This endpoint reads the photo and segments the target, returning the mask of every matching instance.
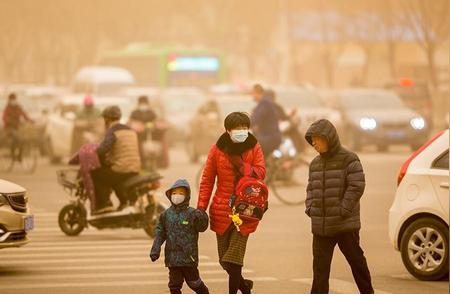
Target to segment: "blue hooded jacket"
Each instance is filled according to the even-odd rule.
[[[170,199],[172,190],[182,187],[186,189],[188,193],[184,202],[178,205],[174,204],[160,215],[159,222],[156,229],[156,234],[150,254],[150,256],[154,255],[159,257],[163,243],[165,242],[165,265],[168,267],[194,267],[198,266],[199,259],[198,254],[198,242],[199,232],[203,232],[208,228],[209,220],[208,215],[203,211],[189,207],[191,191],[189,183],[186,180],[182,179],[176,181],[169,190],[166,191],[166,196]]]

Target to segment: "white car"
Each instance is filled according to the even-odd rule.
[[[429,141],[408,158],[401,168],[398,179],[398,187],[395,199],[389,214],[389,235],[395,249],[400,251],[403,262],[408,271],[415,277],[421,280],[438,280],[448,275],[449,269],[449,137],[449,130],[440,133]]]
[[[4,248],[19,247],[26,245],[29,241],[27,234],[33,229],[34,223],[34,218],[30,211],[26,189],[16,184],[0,179],[0,249]]]

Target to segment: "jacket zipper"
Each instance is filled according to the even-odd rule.
[[[322,187],[322,209],[323,217],[322,221],[323,223],[322,230],[324,236],[325,234],[325,219],[326,215],[325,202],[325,178],[326,164],[326,160],[324,160],[323,170]]]

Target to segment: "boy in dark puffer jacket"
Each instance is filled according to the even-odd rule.
[[[170,189],[166,191],[166,195],[173,205],[162,213],[159,219],[159,223],[156,229],[156,236],[150,253],[150,257],[153,262],[159,258],[162,244],[166,241],[165,252],[165,264],[169,269],[169,288],[171,294],[180,294],[184,280],[195,293],[204,294],[209,294],[208,289],[199,276],[198,265],[199,260],[198,253],[198,242],[199,232],[204,232],[208,227],[209,219],[207,215],[204,211],[189,207],[189,203],[191,191],[189,184],[186,180],[177,180]]]
[[[356,154],[343,148],[341,145],[337,131],[330,121],[322,119],[312,124],[305,135],[306,140],[314,147],[319,154],[310,164],[306,204],[306,214],[311,218],[313,238],[313,272],[314,278],[311,293],[316,294],[325,294],[329,292],[329,283],[330,267],[334,248],[337,244],[351,266],[352,272],[361,294],[372,294],[373,290],[369,271],[364,253],[359,244],[359,231],[361,227],[360,216],[360,200],[365,188],[365,177],[361,163]]]

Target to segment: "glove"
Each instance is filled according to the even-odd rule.
[[[151,253],[150,256],[151,261],[154,262],[158,260],[160,256],[159,254],[155,253]]]

